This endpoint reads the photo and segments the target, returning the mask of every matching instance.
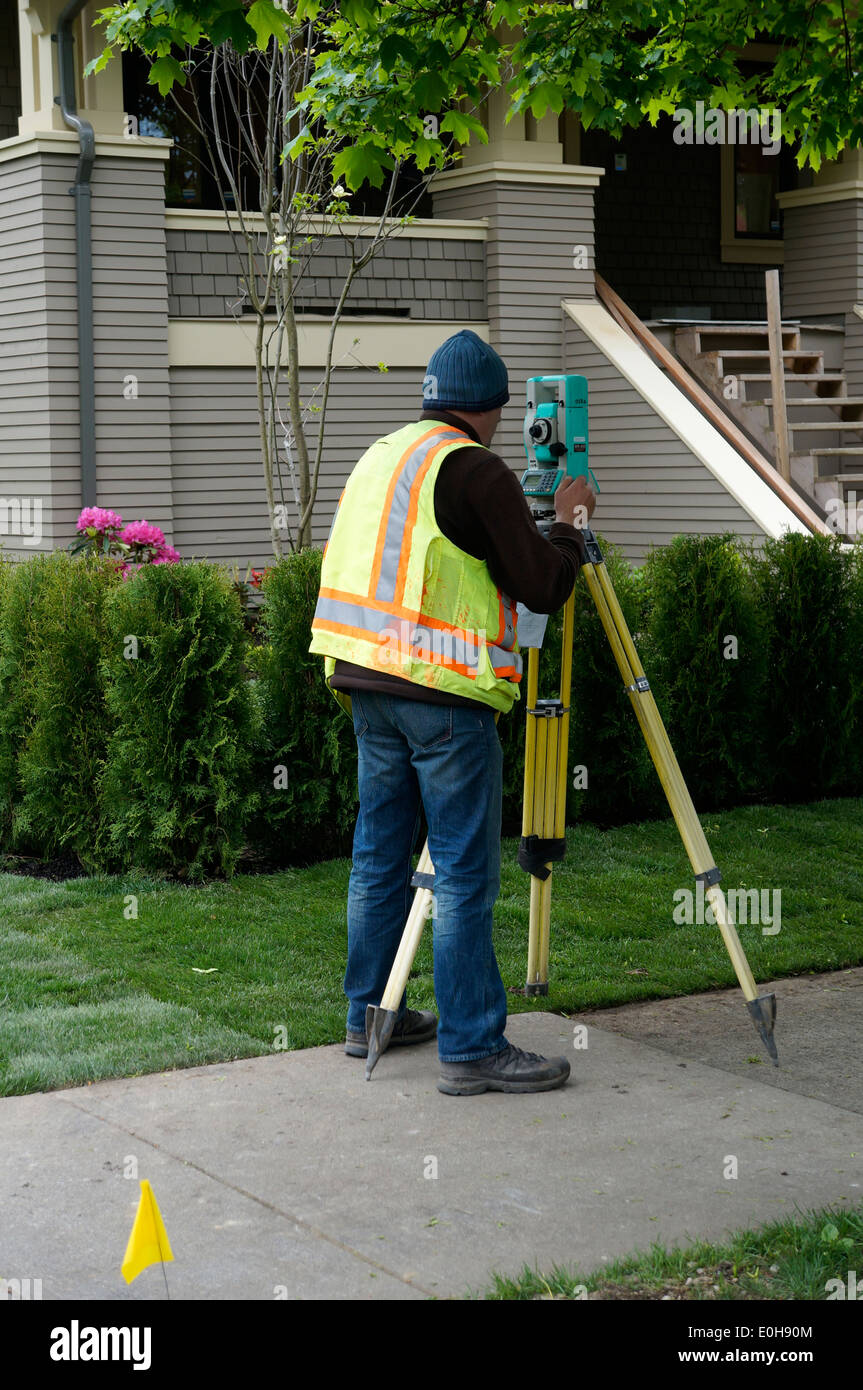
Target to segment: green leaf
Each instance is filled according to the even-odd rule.
[[[283,154],[283,158],[296,159],[301,153],[304,147],[312,138],[307,127],[303,127],[299,134],[295,137],[284,147]]]
[[[84,76],[89,76],[97,73],[103,70],[107,65],[112,56],[113,52],[111,46],[107,46],[98,56],[86,64],[84,71]]]
[[[475,117],[458,111],[451,111],[441,120],[439,128],[441,133],[451,132],[460,145],[468,143],[472,134],[477,136],[481,143],[488,143],[488,134],[481,121]]]
[[[448,85],[442,74],[436,71],[427,71],[420,74],[414,82],[411,94],[412,99],[418,111],[436,112],[449,94]]]
[[[440,141],[421,136],[412,145],[412,154],[419,169],[424,171],[435,157],[443,154],[443,148]]]
[[[237,52],[246,53],[251,43],[251,35],[242,9],[238,7],[223,10],[221,14],[217,15],[209,29],[208,36],[212,45],[215,47],[229,41]]]
[[[400,57],[409,66],[417,61],[417,53],[415,47],[406,36],[397,34],[388,34],[381,41],[379,51],[379,63],[384,72],[389,73],[395,68]]]
[[[562,111],[564,103],[562,91],[554,82],[542,81],[532,92],[529,104],[529,109],[536,119],[540,119],[546,114],[549,108],[557,115]]]
[[[384,170],[393,168],[393,161],[383,150],[370,144],[360,144],[347,147],[338,153],[333,162],[333,178],[336,183],[344,181],[351,190],[355,191],[366,181],[376,188],[382,185]]]
[[[254,30],[258,47],[265,51],[272,36],[280,43],[288,43],[290,36],[284,13],[276,7],[272,0],[255,0],[246,13],[246,22]]]
[[[175,81],[184,87],[186,83],[186,74],[180,62],[170,54],[156,59],[151,65],[148,77],[148,83],[158,86],[160,94],[164,97],[170,91]]]
[[[376,22],[378,11],[378,4],[370,4],[365,0],[341,0],[340,9],[346,21],[356,29],[362,31],[370,30]]]

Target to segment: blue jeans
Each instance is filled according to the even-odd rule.
[[[491,708],[446,706],[374,692],[350,691],[358,749],[359,813],[355,832],[348,900],[348,959],[344,986],[349,1002],[347,1029],[364,1033],[366,1005],[380,1003],[413,898],[411,859],[419,826],[420,804],[424,808],[435,877],[433,927],[435,992],[439,1011],[438,1046],[441,1061],[468,1061],[495,1054],[504,1048],[507,1001],[492,943],[493,906],[499,890],[502,783],[502,752]]]

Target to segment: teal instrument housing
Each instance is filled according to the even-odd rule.
[[[576,374],[532,377],[526,383],[526,411],[524,425],[524,442],[529,464],[520,481],[526,497],[538,503],[550,504],[554,493],[564,476],[588,478],[597,494],[600,490],[589,465],[588,394],[586,378]]]

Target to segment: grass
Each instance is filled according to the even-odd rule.
[[[542,1299],[573,1301],[589,1298],[604,1300],[738,1301],[783,1300],[823,1301],[840,1292],[829,1280],[842,1280],[846,1301],[849,1295],[849,1272],[857,1270],[863,1290],[863,1205],[813,1210],[756,1229],[736,1232],[723,1244],[700,1242],[669,1251],[657,1244],[589,1275],[557,1268],[545,1276],[526,1267],[516,1280],[494,1275],[490,1288],[472,1296],[488,1300],[530,1301]]]
[[[342,991],[348,861],[336,860],[306,868],[190,888],[146,877],[73,879],[62,884],[0,873],[0,1095],[58,1088],[108,1076],[132,1075],[338,1041],[343,1036],[345,1007]],[[496,946],[512,1012],[550,1009],[565,1012],[734,985],[735,978],[716,926],[673,924],[674,890],[692,887],[692,876],[673,823],[669,819],[602,831],[586,824],[570,830],[567,859],[555,868],[549,996],[527,1001],[519,991],[525,975],[529,896],[526,877],[515,864],[516,842],[505,841],[502,886],[496,910]],[[863,799],[793,806],[746,807],[701,818],[724,876],[723,887],[781,888],[781,931],[765,937],[758,925],[738,928],[757,980],[834,969],[863,962]],[[413,1007],[433,1007],[431,932],[425,933],[408,993]]]

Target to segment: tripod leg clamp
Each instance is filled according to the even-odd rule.
[[[518,863],[521,868],[543,882],[551,875],[547,866],[549,862],[556,862],[562,860],[565,854],[566,842],[565,838],[555,838],[545,839],[532,834],[521,838],[518,854]]]
[[[435,884],[435,877],[433,873],[425,873],[415,872],[410,881],[410,887],[415,888],[420,888],[433,891]]]

